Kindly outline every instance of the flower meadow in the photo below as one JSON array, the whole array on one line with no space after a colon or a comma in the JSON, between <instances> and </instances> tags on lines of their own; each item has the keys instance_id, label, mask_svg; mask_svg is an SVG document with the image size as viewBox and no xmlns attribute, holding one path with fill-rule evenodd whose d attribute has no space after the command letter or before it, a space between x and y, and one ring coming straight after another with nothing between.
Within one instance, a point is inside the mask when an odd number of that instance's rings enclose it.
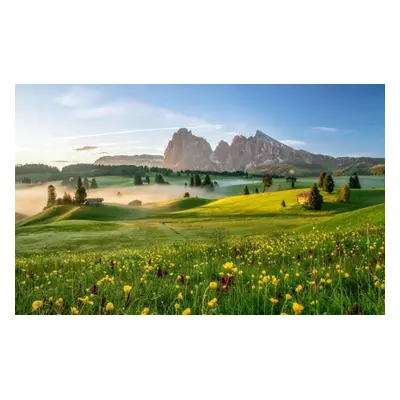
<instances>
[{"instance_id":1,"label":"flower meadow","mask_svg":"<svg viewBox=\"0 0 400 400\"><path fill-rule=\"evenodd\" d=\"M314 228L310 233L298 234L281 233L271 236L262 236L217 241L213 244L193 242L139 250L127 248L117 252L95 252L82 254L69 252L33 255L16 258L16 314L45 315L63 314L72 315L114 315L118 314L137 315L337 315L385 314L385 258L384 227L373 227L368 230L353 230L342 232L321 232Z\"/></svg>"}]
</instances>

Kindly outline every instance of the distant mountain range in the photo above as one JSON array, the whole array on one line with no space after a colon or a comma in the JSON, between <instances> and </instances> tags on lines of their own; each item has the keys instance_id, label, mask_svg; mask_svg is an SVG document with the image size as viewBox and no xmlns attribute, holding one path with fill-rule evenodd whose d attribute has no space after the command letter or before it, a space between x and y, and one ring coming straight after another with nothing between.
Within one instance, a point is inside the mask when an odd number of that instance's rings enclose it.
<instances>
[{"instance_id":1,"label":"distant mountain range","mask_svg":"<svg viewBox=\"0 0 400 400\"><path fill-rule=\"evenodd\" d=\"M315 154L302 150L297 150L276 140L260 131L256 131L255 136L246 137L237 135L233 137L231 144L221 140L214 150L204 138L193 135L191 131L183 127L173 134L164 153L164 157L157 155L115 156L102 157L94 162L99 165L121 165L126 164L156 166L162 166L176 170L238 171L259 172L281 175L287 174L293 170L296 175L314 175L323 169L338 175L356 172L364 174L382 173L382 166L384 171L385 158L355 157L333 157L319 154Z\"/></svg>"}]
</instances>

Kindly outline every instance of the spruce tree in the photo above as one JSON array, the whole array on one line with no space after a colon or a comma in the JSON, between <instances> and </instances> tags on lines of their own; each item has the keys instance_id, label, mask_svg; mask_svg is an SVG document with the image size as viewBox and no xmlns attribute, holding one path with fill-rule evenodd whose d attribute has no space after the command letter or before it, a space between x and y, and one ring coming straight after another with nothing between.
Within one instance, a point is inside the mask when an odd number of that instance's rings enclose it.
<instances>
[{"instance_id":1,"label":"spruce tree","mask_svg":"<svg viewBox=\"0 0 400 400\"><path fill-rule=\"evenodd\" d=\"M49 185L47 190L48 192L47 203L47 207L51 207L55 205L57 200L57 197L55 188L53 185Z\"/></svg>"},{"instance_id":2,"label":"spruce tree","mask_svg":"<svg viewBox=\"0 0 400 400\"><path fill-rule=\"evenodd\" d=\"M334 181L331 175L327 175L324 180L323 187L324 191L328 193L332 193L334 189Z\"/></svg>"},{"instance_id":3,"label":"spruce tree","mask_svg":"<svg viewBox=\"0 0 400 400\"><path fill-rule=\"evenodd\" d=\"M355 189L361 189L361 187L357 173L355 173L354 182Z\"/></svg>"},{"instance_id":4,"label":"spruce tree","mask_svg":"<svg viewBox=\"0 0 400 400\"><path fill-rule=\"evenodd\" d=\"M309 201L310 208L316 210L320 210L322 205L323 199L322 195L321 195L317 186L317 184L313 184L312 188L311 189L311 195Z\"/></svg>"},{"instance_id":5,"label":"spruce tree","mask_svg":"<svg viewBox=\"0 0 400 400\"><path fill-rule=\"evenodd\" d=\"M141 185L143 184L141 176L137 174L135 174L134 179L134 185Z\"/></svg>"},{"instance_id":6,"label":"spruce tree","mask_svg":"<svg viewBox=\"0 0 400 400\"><path fill-rule=\"evenodd\" d=\"M77 184L77 188L81 188L83 185L82 184L82 180L80 176L78 178Z\"/></svg>"},{"instance_id":7,"label":"spruce tree","mask_svg":"<svg viewBox=\"0 0 400 400\"><path fill-rule=\"evenodd\" d=\"M196 174L194 180L194 185L197 187L201 186L202 184L200 175Z\"/></svg>"},{"instance_id":8,"label":"spruce tree","mask_svg":"<svg viewBox=\"0 0 400 400\"><path fill-rule=\"evenodd\" d=\"M250 194L248 186L246 185L244 188L244 195L249 195Z\"/></svg>"},{"instance_id":9,"label":"spruce tree","mask_svg":"<svg viewBox=\"0 0 400 400\"><path fill-rule=\"evenodd\" d=\"M83 181L83 186L87 191L89 188L89 182L87 177L85 177Z\"/></svg>"},{"instance_id":10,"label":"spruce tree","mask_svg":"<svg viewBox=\"0 0 400 400\"><path fill-rule=\"evenodd\" d=\"M257 187L255 189L255 193L258 194L259 194L259 191Z\"/></svg>"},{"instance_id":11,"label":"spruce tree","mask_svg":"<svg viewBox=\"0 0 400 400\"><path fill-rule=\"evenodd\" d=\"M319 188L323 188L324 184L324 181L326 176L326 172L323 171L320 173L318 185Z\"/></svg>"},{"instance_id":12,"label":"spruce tree","mask_svg":"<svg viewBox=\"0 0 400 400\"><path fill-rule=\"evenodd\" d=\"M145 179L147 184L150 184L150 179L148 175L146 175Z\"/></svg>"},{"instance_id":13,"label":"spruce tree","mask_svg":"<svg viewBox=\"0 0 400 400\"><path fill-rule=\"evenodd\" d=\"M190 187L194 187L194 178L195 177L191 176L190 181Z\"/></svg>"},{"instance_id":14,"label":"spruce tree","mask_svg":"<svg viewBox=\"0 0 400 400\"><path fill-rule=\"evenodd\" d=\"M350 192L349 188L347 184L344 184L340 189L338 197L338 200L342 202L348 202L350 198Z\"/></svg>"},{"instance_id":15,"label":"spruce tree","mask_svg":"<svg viewBox=\"0 0 400 400\"><path fill-rule=\"evenodd\" d=\"M211 180L208 174L205 176L204 183L203 183L206 187L206 185L210 185L211 184Z\"/></svg>"},{"instance_id":16,"label":"spruce tree","mask_svg":"<svg viewBox=\"0 0 400 400\"><path fill-rule=\"evenodd\" d=\"M81 205L81 204L85 203L87 197L86 190L82 185L79 187L78 187L75 193L75 197L74 200L75 204Z\"/></svg>"},{"instance_id":17,"label":"spruce tree","mask_svg":"<svg viewBox=\"0 0 400 400\"><path fill-rule=\"evenodd\" d=\"M95 178L92 178L90 188L93 189L97 189L98 187L98 186L97 182Z\"/></svg>"},{"instance_id":18,"label":"spruce tree","mask_svg":"<svg viewBox=\"0 0 400 400\"><path fill-rule=\"evenodd\" d=\"M69 194L65 192L63 197L62 202L65 206L66 205L72 204L72 199L70 195L71 194Z\"/></svg>"}]
</instances>

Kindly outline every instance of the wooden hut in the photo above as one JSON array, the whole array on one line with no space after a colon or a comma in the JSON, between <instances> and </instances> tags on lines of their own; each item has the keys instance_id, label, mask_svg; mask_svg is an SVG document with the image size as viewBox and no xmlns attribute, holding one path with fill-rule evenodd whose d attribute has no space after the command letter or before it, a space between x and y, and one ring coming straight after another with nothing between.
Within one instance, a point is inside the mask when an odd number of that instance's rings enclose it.
<instances>
[{"instance_id":1,"label":"wooden hut","mask_svg":"<svg viewBox=\"0 0 400 400\"><path fill-rule=\"evenodd\" d=\"M298 195L297 196L297 203L299 204L308 205L311 196L311 192L303 192Z\"/></svg>"}]
</instances>

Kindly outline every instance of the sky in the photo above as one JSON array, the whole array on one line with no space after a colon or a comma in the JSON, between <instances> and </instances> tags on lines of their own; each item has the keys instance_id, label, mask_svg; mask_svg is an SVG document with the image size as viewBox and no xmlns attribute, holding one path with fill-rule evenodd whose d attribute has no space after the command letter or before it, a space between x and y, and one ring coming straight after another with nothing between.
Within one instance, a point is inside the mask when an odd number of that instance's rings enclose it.
<instances>
[{"instance_id":1,"label":"sky","mask_svg":"<svg viewBox=\"0 0 400 400\"><path fill-rule=\"evenodd\" d=\"M90 163L106 155L162 154L174 132L181 127L187 127L194 134L205 138L214 149L221 139L229 143L235 135L252 136L258 130L296 149L301 149L314 153L335 156L352 156L385 157L385 85L16 85L15 109L16 121L16 164L43 163L60 167L74 163Z\"/></svg>"}]
</instances>

